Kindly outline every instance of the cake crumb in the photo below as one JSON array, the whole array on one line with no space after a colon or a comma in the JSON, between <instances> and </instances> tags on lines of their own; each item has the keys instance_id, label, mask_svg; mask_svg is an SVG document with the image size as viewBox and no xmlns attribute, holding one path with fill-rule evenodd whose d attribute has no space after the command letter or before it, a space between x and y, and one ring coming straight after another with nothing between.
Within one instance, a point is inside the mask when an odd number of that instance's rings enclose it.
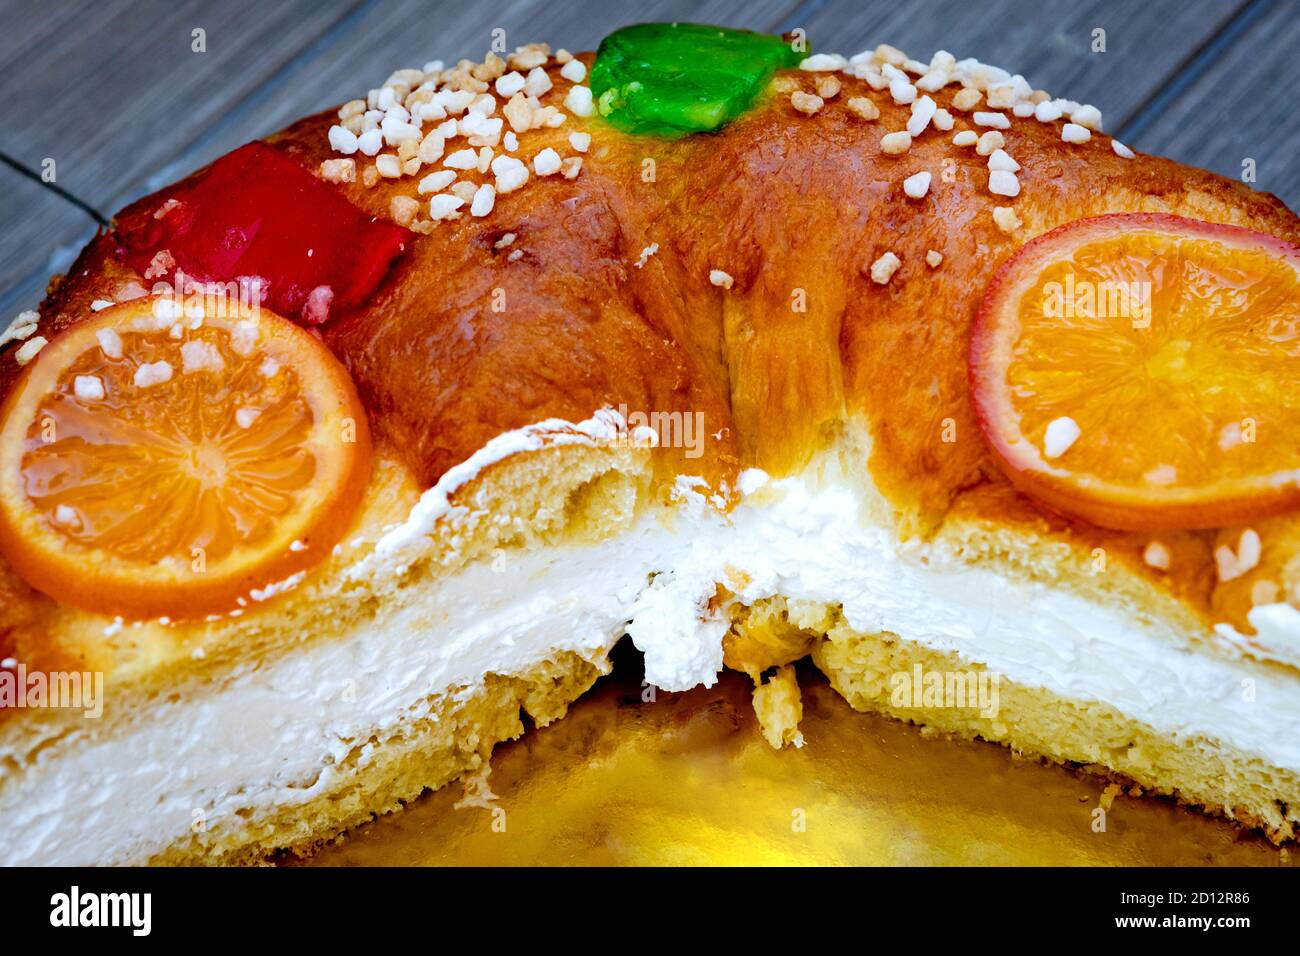
<instances>
[{"instance_id":1,"label":"cake crumb","mask_svg":"<svg viewBox=\"0 0 1300 956\"><path fill-rule=\"evenodd\" d=\"M880 141L881 151L888 155L900 155L907 152L910 148L912 143L912 136L905 131L887 133Z\"/></svg>"},{"instance_id":2,"label":"cake crumb","mask_svg":"<svg viewBox=\"0 0 1300 956\"><path fill-rule=\"evenodd\" d=\"M331 159L323 161L319 168L321 178L328 182L337 183L348 183L356 181L356 165L353 159Z\"/></svg>"},{"instance_id":3,"label":"cake crumb","mask_svg":"<svg viewBox=\"0 0 1300 956\"><path fill-rule=\"evenodd\" d=\"M1091 137L1091 131L1086 127L1073 123L1066 123L1062 128L1062 132L1061 139L1065 142L1075 144L1081 144L1089 141Z\"/></svg>"},{"instance_id":4,"label":"cake crumb","mask_svg":"<svg viewBox=\"0 0 1300 956\"><path fill-rule=\"evenodd\" d=\"M920 136L928 126L937 112L937 108L933 99L928 96L923 96L911 103L911 113L905 130L915 139Z\"/></svg>"},{"instance_id":5,"label":"cake crumb","mask_svg":"<svg viewBox=\"0 0 1300 956\"><path fill-rule=\"evenodd\" d=\"M790 102L794 109L808 115L816 114L825 105L822 97L801 91L797 91L791 94Z\"/></svg>"},{"instance_id":6,"label":"cake crumb","mask_svg":"<svg viewBox=\"0 0 1300 956\"><path fill-rule=\"evenodd\" d=\"M483 184L476 189L472 197L470 211L472 216L480 218L486 216L493 210L495 203L495 187L490 184Z\"/></svg>"},{"instance_id":7,"label":"cake crumb","mask_svg":"<svg viewBox=\"0 0 1300 956\"><path fill-rule=\"evenodd\" d=\"M553 148L547 147L539 152L533 159L533 172L540 177L548 176L561 171L561 159L559 155Z\"/></svg>"},{"instance_id":8,"label":"cake crumb","mask_svg":"<svg viewBox=\"0 0 1300 956\"><path fill-rule=\"evenodd\" d=\"M394 196L390 202L390 214L395 222L403 226L409 226L419 212L420 204L417 200L407 196Z\"/></svg>"},{"instance_id":9,"label":"cake crumb","mask_svg":"<svg viewBox=\"0 0 1300 956\"><path fill-rule=\"evenodd\" d=\"M1020 194L1020 184L1014 172L1000 169L994 169L989 172L988 190L993 194L1012 198Z\"/></svg>"},{"instance_id":10,"label":"cake crumb","mask_svg":"<svg viewBox=\"0 0 1300 956\"><path fill-rule=\"evenodd\" d=\"M1240 534L1235 551L1227 545L1220 545L1214 552L1217 568L1219 582L1224 583L1243 576L1258 566L1262 555L1262 543L1259 535L1253 528L1246 528Z\"/></svg>"},{"instance_id":11,"label":"cake crumb","mask_svg":"<svg viewBox=\"0 0 1300 956\"><path fill-rule=\"evenodd\" d=\"M15 360L20 367L25 366L30 363L49 341L44 336L38 336L27 339L22 346L18 348L14 355Z\"/></svg>"},{"instance_id":12,"label":"cake crumb","mask_svg":"<svg viewBox=\"0 0 1300 956\"><path fill-rule=\"evenodd\" d=\"M581 83L587 77L587 68L581 60L571 59L560 69L560 75L565 79L575 83Z\"/></svg>"},{"instance_id":13,"label":"cake crumb","mask_svg":"<svg viewBox=\"0 0 1300 956\"><path fill-rule=\"evenodd\" d=\"M926 255L925 260L927 264L930 268L936 268L943 262L943 255L935 250L929 250Z\"/></svg>"},{"instance_id":14,"label":"cake crumb","mask_svg":"<svg viewBox=\"0 0 1300 956\"><path fill-rule=\"evenodd\" d=\"M990 171L1001 171L1018 172L1021 168L1020 164L1016 161L1004 150L999 148L993 151L988 158L987 167Z\"/></svg>"},{"instance_id":15,"label":"cake crumb","mask_svg":"<svg viewBox=\"0 0 1300 956\"><path fill-rule=\"evenodd\" d=\"M651 243L641 251L639 258L634 264L636 268L640 269L644 267L651 257L657 253L659 249L658 243Z\"/></svg>"},{"instance_id":16,"label":"cake crumb","mask_svg":"<svg viewBox=\"0 0 1300 956\"><path fill-rule=\"evenodd\" d=\"M875 120L879 118L880 112L878 108L872 100L866 97L853 97L846 101L847 108L856 115L865 120Z\"/></svg>"},{"instance_id":17,"label":"cake crumb","mask_svg":"<svg viewBox=\"0 0 1300 956\"><path fill-rule=\"evenodd\" d=\"M714 286L726 289L731 289L733 285L733 277L724 270L714 269L709 271L709 277L710 283Z\"/></svg>"},{"instance_id":18,"label":"cake crumb","mask_svg":"<svg viewBox=\"0 0 1300 956\"><path fill-rule=\"evenodd\" d=\"M1150 541L1144 550L1143 559L1148 566L1160 570L1169 570L1171 557L1167 546L1158 541Z\"/></svg>"},{"instance_id":19,"label":"cake crumb","mask_svg":"<svg viewBox=\"0 0 1300 956\"><path fill-rule=\"evenodd\" d=\"M22 341L30 338L37 330L39 326L39 313L33 310L24 310L17 315L4 330L0 331L0 347L14 341Z\"/></svg>"},{"instance_id":20,"label":"cake crumb","mask_svg":"<svg viewBox=\"0 0 1300 956\"><path fill-rule=\"evenodd\" d=\"M803 746L804 738L798 727L803 712L800 690L793 665L788 664L779 668L767 682L755 687L753 695L753 705L763 736L773 748L780 749L788 743L798 748Z\"/></svg>"},{"instance_id":21,"label":"cake crumb","mask_svg":"<svg viewBox=\"0 0 1300 956\"><path fill-rule=\"evenodd\" d=\"M825 100L832 99L841 91L842 87L841 81L836 77L832 75L822 75L817 78L816 83L816 91L818 96Z\"/></svg>"},{"instance_id":22,"label":"cake crumb","mask_svg":"<svg viewBox=\"0 0 1300 956\"><path fill-rule=\"evenodd\" d=\"M1251 607L1277 603L1281 598L1281 589L1276 581L1266 580L1256 580L1252 586L1251 591Z\"/></svg>"},{"instance_id":23,"label":"cake crumb","mask_svg":"<svg viewBox=\"0 0 1300 956\"><path fill-rule=\"evenodd\" d=\"M887 251L876 260L870 267L870 276L875 283L883 285L888 283L901 265L901 260L891 251Z\"/></svg>"},{"instance_id":24,"label":"cake crumb","mask_svg":"<svg viewBox=\"0 0 1300 956\"><path fill-rule=\"evenodd\" d=\"M144 363L137 367L133 381L137 388L146 388L165 383L171 380L173 376L173 369L170 363L164 360L153 363Z\"/></svg>"},{"instance_id":25,"label":"cake crumb","mask_svg":"<svg viewBox=\"0 0 1300 956\"><path fill-rule=\"evenodd\" d=\"M1120 785L1112 783L1105 787L1100 798L1100 805L1103 810L1108 811L1112 808L1115 797L1119 795L1121 791Z\"/></svg>"},{"instance_id":26,"label":"cake crumb","mask_svg":"<svg viewBox=\"0 0 1300 956\"><path fill-rule=\"evenodd\" d=\"M463 792L462 798L453 805L453 809L458 810L469 808L493 809L497 796L492 790L489 783L491 763L485 760L478 769L461 777Z\"/></svg>"},{"instance_id":27,"label":"cake crumb","mask_svg":"<svg viewBox=\"0 0 1300 956\"><path fill-rule=\"evenodd\" d=\"M437 194L430 198L429 205L430 220L437 221L459 218L459 208L465 204L465 200L455 195L443 194Z\"/></svg>"},{"instance_id":28,"label":"cake crumb","mask_svg":"<svg viewBox=\"0 0 1300 956\"><path fill-rule=\"evenodd\" d=\"M563 102L566 109L577 117L587 117L591 115L594 109L592 95L590 87L576 86L571 87Z\"/></svg>"},{"instance_id":29,"label":"cake crumb","mask_svg":"<svg viewBox=\"0 0 1300 956\"><path fill-rule=\"evenodd\" d=\"M899 105L909 105L917 99L918 89L904 78L894 79L889 84L889 91L895 103Z\"/></svg>"},{"instance_id":30,"label":"cake crumb","mask_svg":"<svg viewBox=\"0 0 1300 956\"><path fill-rule=\"evenodd\" d=\"M927 171L921 171L905 179L903 184L904 192L910 199L923 199L929 190L931 182L931 173Z\"/></svg>"},{"instance_id":31,"label":"cake crumb","mask_svg":"<svg viewBox=\"0 0 1300 956\"><path fill-rule=\"evenodd\" d=\"M105 328L96 331L96 337L101 349L106 357L115 360L122 358L123 352L123 344L120 335L115 329Z\"/></svg>"},{"instance_id":32,"label":"cake crumb","mask_svg":"<svg viewBox=\"0 0 1300 956\"><path fill-rule=\"evenodd\" d=\"M1043 455L1048 458L1058 458L1067 452L1081 435L1081 429L1073 419L1067 416L1063 416L1052 420L1046 427L1043 445Z\"/></svg>"},{"instance_id":33,"label":"cake crumb","mask_svg":"<svg viewBox=\"0 0 1300 956\"><path fill-rule=\"evenodd\" d=\"M1070 114L1070 118L1073 123L1097 132L1102 131L1102 114L1096 107L1089 104L1084 104L1076 109Z\"/></svg>"},{"instance_id":34,"label":"cake crumb","mask_svg":"<svg viewBox=\"0 0 1300 956\"><path fill-rule=\"evenodd\" d=\"M1005 140L1001 132L994 130L989 130L978 137L976 150L978 155L985 156L989 156L1005 146Z\"/></svg>"},{"instance_id":35,"label":"cake crumb","mask_svg":"<svg viewBox=\"0 0 1300 956\"><path fill-rule=\"evenodd\" d=\"M828 72L843 69L847 64L847 60L841 54L833 54L819 53L810 55L801 61L799 65L800 70L815 72Z\"/></svg>"},{"instance_id":36,"label":"cake crumb","mask_svg":"<svg viewBox=\"0 0 1300 956\"><path fill-rule=\"evenodd\" d=\"M1012 233L1023 224L1013 208L1000 206L993 209L993 218L995 223L999 229L1006 233Z\"/></svg>"},{"instance_id":37,"label":"cake crumb","mask_svg":"<svg viewBox=\"0 0 1300 956\"><path fill-rule=\"evenodd\" d=\"M144 273L144 279L151 279L161 277L176 268L176 263L169 250L163 249L155 253Z\"/></svg>"},{"instance_id":38,"label":"cake crumb","mask_svg":"<svg viewBox=\"0 0 1300 956\"><path fill-rule=\"evenodd\" d=\"M1050 100L1038 102L1035 106L1034 116L1038 121L1046 123L1053 122L1058 119L1063 115L1063 110L1060 104Z\"/></svg>"}]
</instances>

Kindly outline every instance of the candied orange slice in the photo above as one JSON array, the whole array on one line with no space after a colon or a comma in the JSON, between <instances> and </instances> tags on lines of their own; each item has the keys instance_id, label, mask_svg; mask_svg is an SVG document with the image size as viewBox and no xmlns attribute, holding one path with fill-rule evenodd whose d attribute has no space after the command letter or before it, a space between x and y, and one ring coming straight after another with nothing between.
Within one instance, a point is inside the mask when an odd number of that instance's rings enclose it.
<instances>
[{"instance_id":1,"label":"candied orange slice","mask_svg":"<svg viewBox=\"0 0 1300 956\"><path fill-rule=\"evenodd\" d=\"M1119 214L1076 221L1031 241L998 271L985 296L974 327L968 366L973 398L982 429L1004 471L1020 490L1051 507L1105 527L1134 530L1218 527L1300 507L1300 248L1263 233L1160 214Z\"/></svg>"},{"instance_id":2,"label":"candied orange slice","mask_svg":"<svg viewBox=\"0 0 1300 956\"><path fill-rule=\"evenodd\" d=\"M326 555L346 530L369 478L369 437L365 416L348 373L316 337L266 309L248 318L206 316L194 303L156 296L109 307L65 331L37 355L0 409L0 551L32 586L62 601L91 610L132 617L184 617L223 612L277 593Z\"/></svg>"}]
</instances>

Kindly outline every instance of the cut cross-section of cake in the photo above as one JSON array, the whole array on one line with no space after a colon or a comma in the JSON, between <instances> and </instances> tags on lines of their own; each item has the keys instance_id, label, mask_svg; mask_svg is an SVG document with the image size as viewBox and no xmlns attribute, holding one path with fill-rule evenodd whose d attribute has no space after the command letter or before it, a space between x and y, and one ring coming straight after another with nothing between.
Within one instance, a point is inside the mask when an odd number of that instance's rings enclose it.
<instances>
[{"instance_id":1,"label":"cut cross-section of cake","mask_svg":"<svg viewBox=\"0 0 1300 956\"><path fill-rule=\"evenodd\" d=\"M800 745L798 689L786 665L809 655L851 705L1108 773L1287 840L1300 833L1300 399L1300 220L1273 197L1110 141L1094 108L1033 91L1020 76L941 52L923 64L886 45L849 59L721 28L654 24L620 32L592 56L530 46L483 62L400 70L365 97L291 126L124 210L48 294L0 338L0 863L244 862L311 846L483 766L496 743L556 718L603 673L624 634L644 653L646 680L670 691L711 683L726 665L750 674L767 739Z\"/></svg>"}]
</instances>

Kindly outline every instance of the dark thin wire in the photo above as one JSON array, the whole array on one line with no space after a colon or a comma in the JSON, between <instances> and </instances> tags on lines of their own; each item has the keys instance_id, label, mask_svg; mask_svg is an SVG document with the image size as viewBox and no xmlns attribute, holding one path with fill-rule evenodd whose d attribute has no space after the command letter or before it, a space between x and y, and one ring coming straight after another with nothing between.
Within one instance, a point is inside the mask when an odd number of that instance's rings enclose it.
<instances>
[{"instance_id":1,"label":"dark thin wire","mask_svg":"<svg viewBox=\"0 0 1300 956\"><path fill-rule=\"evenodd\" d=\"M90 205L56 183L45 181L40 174L17 161L5 153L0 152L0 162L8 166L18 173L32 180L44 188L53 192L66 201L78 207L90 216L101 226L108 226L108 220Z\"/></svg>"}]
</instances>

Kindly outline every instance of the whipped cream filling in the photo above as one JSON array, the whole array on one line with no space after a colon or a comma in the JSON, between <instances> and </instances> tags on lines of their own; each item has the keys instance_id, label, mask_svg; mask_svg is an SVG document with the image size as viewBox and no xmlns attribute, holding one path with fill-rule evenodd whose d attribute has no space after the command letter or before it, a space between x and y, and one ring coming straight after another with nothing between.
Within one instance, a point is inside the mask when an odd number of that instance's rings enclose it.
<instances>
[{"instance_id":1,"label":"whipped cream filling","mask_svg":"<svg viewBox=\"0 0 1300 956\"><path fill-rule=\"evenodd\" d=\"M220 687L160 700L129 729L96 741L69 737L41 750L27 769L0 779L0 863L13 865L142 862L200 826L211 827L274 807L305 803L332 789L340 776L374 759L377 739L431 713L435 694L472 695L487 673L519 674L567 649L595 660L615 644L658 557L664 530L650 522L644 528L596 545L507 554L502 560L472 565L420 593L389 602L377 618L353 634L310 642L269 662L252 663L227 676ZM98 724L87 720L86 733L94 733Z\"/></svg>"},{"instance_id":2,"label":"whipped cream filling","mask_svg":"<svg viewBox=\"0 0 1300 956\"><path fill-rule=\"evenodd\" d=\"M1300 669L1300 610L1287 603L1269 603L1254 606L1247 613L1247 620L1256 633L1255 637L1247 637L1236 630L1230 623L1216 624L1215 631L1247 656L1280 661Z\"/></svg>"},{"instance_id":3,"label":"whipped cream filling","mask_svg":"<svg viewBox=\"0 0 1300 956\"><path fill-rule=\"evenodd\" d=\"M1163 624L1138 622L1120 608L1110 608L1041 583L1016 579L953 560L926 546L899 542L889 530L861 522L858 498L846 484L816 485L800 478L766 482L761 474L745 473L739 484L751 493L720 526L691 522L691 539L668 573L657 576L639 599L629 632L646 656L647 678L669 690L713 681L721 656L718 627L706 620L692 632L685 608L703 608L723 580L745 605L778 594L794 599L841 605L849 626L866 634L887 631L940 652L954 652L1020 685L1046 689L1064 698L1102 702L1176 740L1202 737L1257 754L1277 766L1300 770L1300 683L1293 676L1251 661L1197 651L1183 634ZM1251 620L1273 639L1268 627L1292 627L1298 618L1267 611Z\"/></svg>"},{"instance_id":4,"label":"whipped cream filling","mask_svg":"<svg viewBox=\"0 0 1300 956\"><path fill-rule=\"evenodd\" d=\"M598 657L626 632L644 655L647 680L669 691L714 683L721 668L726 620L710 603L721 581L745 604L775 595L841 605L848 625L865 634L882 631L983 665L1011 681L1072 699L1101 701L1175 739L1202 736L1300 770L1300 682L1253 661L1196 653L1182 634L1052 588L962 564L862 521L857 493L844 480L770 479L753 469L739 477L742 502L722 515L689 477L676 485L684 505L672 515L646 514L633 529L601 543L516 552L468 567L385 605L377 619L352 635L311 643L271 662L242 668L209 693L162 701L131 731L91 744L72 737L42 751L27 771L0 783L0 827L6 863L100 863L144 860L200 826L314 799L377 752L370 740L429 714L434 694L472 694L487 673L518 674L566 649ZM617 417L599 416L586 423L549 422L496 440L425 495L407 522L391 530L380 546L387 555L416 549L439 521L465 517L451 495L489 463L559 442L601 443L621 436ZM1259 623L1289 629L1295 619L1266 613ZM386 573L393 561L373 565L369 573Z\"/></svg>"}]
</instances>

